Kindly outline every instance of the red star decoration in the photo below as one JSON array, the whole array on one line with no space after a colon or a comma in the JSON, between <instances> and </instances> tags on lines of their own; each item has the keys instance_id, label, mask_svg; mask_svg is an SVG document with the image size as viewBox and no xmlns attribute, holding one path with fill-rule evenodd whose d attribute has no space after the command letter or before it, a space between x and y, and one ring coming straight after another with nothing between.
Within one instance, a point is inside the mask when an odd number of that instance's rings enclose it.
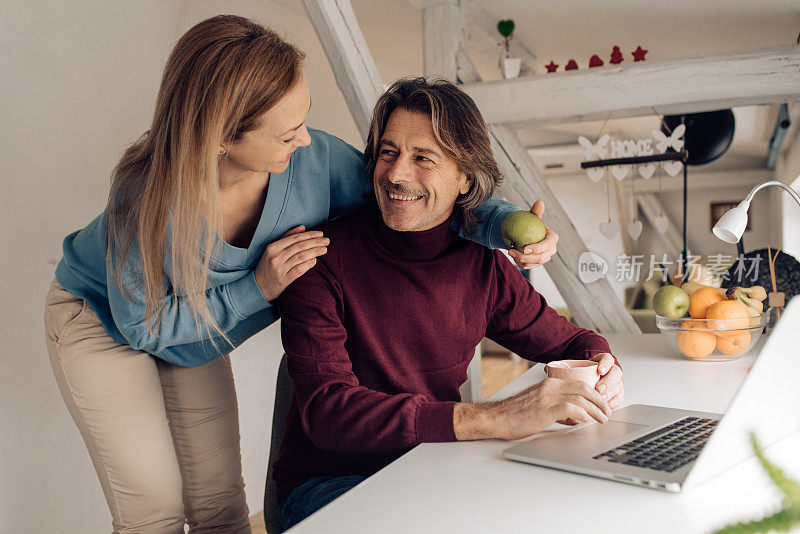
<instances>
[{"instance_id":1,"label":"red star decoration","mask_svg":"<svg viewBox=\"0 0 800 534\"><path fill-rule=\"evenodd\" d=\"M551 61L549 64L545 65L548 74L549 73L556 72L557 69L559 65L554 63L551 59Z\"/></svg>"},{"instance_id":2,"label":"red star decoration","mask_svg":"<svg viewBox=\"0 0 800 534\"><path fill-rule=\"evenodd\" d=\"M649 50L645 49L644 49L640 46L638 46L636 50L632 52L633 58L634 58L634 62L639 61L643 61L645 60L645 56Z\"/></svg>"},{"instance_id":3,"label":"red star decoration","mask_svg":"<svg viewBox=\"0 0 800 534\"><path fill-rule=\"evenodd\" d=\"M577 70L578 66L575 60L574 59L570 59L564 68L564 70Z\"/></svg>"},{"instance_id":4,"label":"red star decoration","mask_svg":"<svg viewBox=\"0 0 800 534\"><path fill-rule=\"evenodd\" d=\"M590 68L599 67L604 65L604 62L600 59L598 55L594 55L590 57L589 66Z\"/></svg>"}]
</instances>

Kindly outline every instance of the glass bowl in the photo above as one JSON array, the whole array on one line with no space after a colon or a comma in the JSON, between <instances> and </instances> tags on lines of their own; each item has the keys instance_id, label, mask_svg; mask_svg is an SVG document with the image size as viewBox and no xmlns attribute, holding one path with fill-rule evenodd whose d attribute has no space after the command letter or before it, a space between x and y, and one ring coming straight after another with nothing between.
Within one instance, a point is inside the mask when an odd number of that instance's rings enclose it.
<instances>
[{"instance_id":1,"label":"glass bowl","mask_svg":"<svg viewBox=\"0 0 800 534\"><path fill-rule=\"evenodd\" d=\"M769 321L771 313L771 307L759 316L754 316L747 319L693 319L689 317L674 319L656 315L656 324L676 354L686 359L706 361L723 361L735 359L748 353L757 342Z\"/></svg>"}]
</instances>

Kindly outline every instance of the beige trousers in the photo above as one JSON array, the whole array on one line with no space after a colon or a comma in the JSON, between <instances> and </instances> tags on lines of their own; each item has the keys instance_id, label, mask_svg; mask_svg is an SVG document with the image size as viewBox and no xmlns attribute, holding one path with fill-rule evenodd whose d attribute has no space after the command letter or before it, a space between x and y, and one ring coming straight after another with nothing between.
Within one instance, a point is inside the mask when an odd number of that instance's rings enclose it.
<instances>
[{"instance_id":1,"label":"beige trousers","mask_svg":"<svg viewBox=\"0 0 800 534\"><path fill-rule=\"evenodd\" d=\"M227 356L196 368L181 368L112 340L89 305L85 301L70 294L54 281L47 296L45 311L45 333L51 364L64 401L84 440L111 511L114 533L182 533L187 522L192 533L250 533L250 528L241 469L237 402L230 362Z\"/></svg>"}]
</instances>

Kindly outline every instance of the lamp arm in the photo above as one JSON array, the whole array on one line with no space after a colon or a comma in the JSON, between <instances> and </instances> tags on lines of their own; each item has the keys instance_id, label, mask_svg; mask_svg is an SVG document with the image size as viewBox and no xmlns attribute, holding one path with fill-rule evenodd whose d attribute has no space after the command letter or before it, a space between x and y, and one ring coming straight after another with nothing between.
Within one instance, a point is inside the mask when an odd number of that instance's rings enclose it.
<instances>
[{"instance_id":1,"label":"lamp arm","mask_svg":"<svg viewBox=\"0 0 800 534\"><path fill-rule=\"evenodd\" d=\"M743 203L747 203L745 205L749 207L750 202L754 196L756 192L766 187L771 186L778 186L782 188L793 197L796 202L800 205L800 196L794 189L782 182L778 181L766 181L754 187L753 188L744 199Z\"/></svg>"}]
</instances>

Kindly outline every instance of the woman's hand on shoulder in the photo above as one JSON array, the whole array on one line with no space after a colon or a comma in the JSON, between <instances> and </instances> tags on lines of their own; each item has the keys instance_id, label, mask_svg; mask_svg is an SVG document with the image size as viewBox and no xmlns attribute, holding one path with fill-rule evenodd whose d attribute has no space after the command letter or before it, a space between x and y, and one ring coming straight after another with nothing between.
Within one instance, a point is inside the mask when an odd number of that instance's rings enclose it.
<instances>
[{"instance_id":1,"label":"woman's hand on shoulder","mask_svg":"<svg viewBox=\"0 0 800 534\"><path fill-rule=\"evenodd\" d=\"M520 268L527 269L535 268L545 264L551 257L557 253L557 244L559 237L550 227L546 226L546 234L544 239L538 243L531 244L525 247L523 252L512 249L508 251L509 255ZM537 200L533 205L530 211L541 218L545 210L545 203L541 200Z\"/></svg>"},{"instance_id":2,"label":"woman's hand on shoulder","mask_svg":"<svg viewBox=\"0 0 800 534\"><path fill-rule=\"evenodd\" d=\"M316 262L316 258L326 253L329 239L323 236L322 231L305 231L305 226L301 225L287 231L281 238L268 245L255 269L256 280L262 292L267 300L272 301L280 295L286 287L314 266Z\"/></svg>"}]
</instances>

